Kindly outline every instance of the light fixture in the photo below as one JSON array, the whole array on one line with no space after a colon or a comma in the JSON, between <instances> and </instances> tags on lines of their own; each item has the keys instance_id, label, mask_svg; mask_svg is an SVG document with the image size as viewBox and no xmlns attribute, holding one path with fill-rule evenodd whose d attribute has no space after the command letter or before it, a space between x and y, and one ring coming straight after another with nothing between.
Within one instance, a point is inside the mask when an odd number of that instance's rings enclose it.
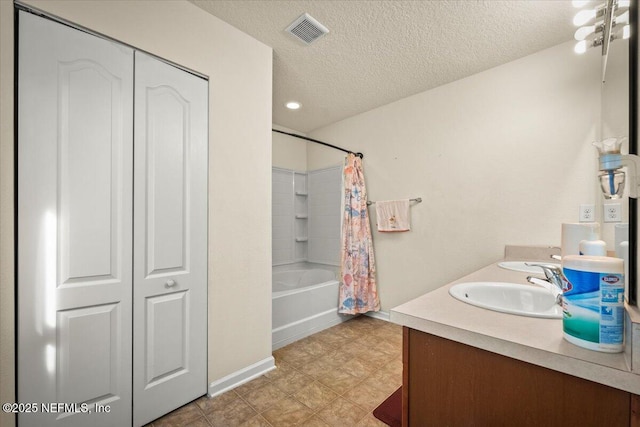
<instances>
[{"instance_id":1,"label":"light fixture","mask_svg":"<svg viewBox=\"0 0 640 427\"><path fill-rule=\"evenodd\" d=\"M581 8L587 4L588 4L590 0L572 0L572 5L577 8Z\"/></svg>"},{"instance_id":2,"label":"light fixture","mask_svg":"<svg viewBox=\"0 0 640 427\"><path fill-rule=\"evenodd\" d=\"M580 41L576 44L574 48L574 52L578 54L581 54L585 53L588 48L594 47L598 46L602 44L602 40L600 39L595 39L593 40L584 40Z\"/></svg>"},{"instance_id":3,"label":"light fixture","mask_svg":"<svg viewBox=\"0 0 640 427\"><path fill-rule=\"evenodd\" d=\"M301 108L301 104L298 102L294 101L290 101L285 104L286 108L293 110L297 110Z\"/></svg>"},{"instance_id":4,"label":"light fixture","mask_svg":"<svg viewBox=\"0 0 640 427\"><path fill-rule=\"evenodd\" d=\"M581 26L586 24L597 18L604 16L605 8L601 6L596 9L588 9L579 11L574 18L573 22L575 26Z\"/></svg>"},{"instance_id":5,"label":"light fixture","mask_svg":"<svg viewBox=\"0 0 640 427\"><path fill-rule=\"evenodd\" d=\"M611 41L621 39L628 39L630 36L630 25L626 25L611 35Z\"/></svg>"},{"instance_id":6,"label":"light fixture","mask_svg":"<svg viewBox=\"0 0 640 427\"><path fill-rule=\"evenodd\" d=\"M573 36L578 42L573 50L580 54L585 52L588 48L601 46L603 56L606 57L608 49L609 43L615 40L620 39L628 38L630 34L628 8L629 10L630 0L606 0L605 3L593 8L582 10L577 13L573 21L575 25L579 27ZM589 1L574 0L572 4L576 7L582 7L590 3ZM600 21L592 23L600 19Z\"/></svg>"}]
</instances>

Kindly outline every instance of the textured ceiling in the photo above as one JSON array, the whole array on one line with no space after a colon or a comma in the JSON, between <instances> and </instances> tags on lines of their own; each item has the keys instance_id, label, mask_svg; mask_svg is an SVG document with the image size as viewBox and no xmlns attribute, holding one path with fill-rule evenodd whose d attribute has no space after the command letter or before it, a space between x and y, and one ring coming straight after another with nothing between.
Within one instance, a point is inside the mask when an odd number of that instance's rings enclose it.
<instances>
[{"instance_id":1,"label":"textured ceiling","mask_svg":"<svg viewBox=\"0 0 640 427\"><path fill-rule=\"evenodd\" d=\"M574 30L571 21L576 12L569 1L559 0L481 1L469 0L447 1L251 1L189 0L196 5L273 48L273 122L304 133L414 94L451 82L572 39ZM283 30L303 12L307 12L330 30L329 34L307 47ZM287 110L283 105L290 100L297 100L304 106L298 111Z\"/></svg>"}]
</instances>

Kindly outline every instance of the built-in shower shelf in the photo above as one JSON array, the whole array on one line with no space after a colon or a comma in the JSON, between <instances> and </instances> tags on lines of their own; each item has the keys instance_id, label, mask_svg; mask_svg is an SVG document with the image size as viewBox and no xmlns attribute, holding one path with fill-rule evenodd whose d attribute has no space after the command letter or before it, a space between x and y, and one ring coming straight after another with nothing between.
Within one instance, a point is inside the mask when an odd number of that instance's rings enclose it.
<instances>
[{"instance_id":1,"label":"built-in shower shelf","mask_svg":"<svg viewBox=\"0 0 640 427\"><path fill-rule=\"evenodd\" d=\"M297 191L296 190L295 195L300 196L307 197L308 195L308 193L306 192L301 192Z\"/></svg>"},{"instance_id":2,"label":"built-in shower shelf","mask_svg":"<svg viewBox=\"0 0 640 427\"><path fill-rule=\"evenodd\" d=\"M297 219L308 219L308 215L306 214L296 214L295 217Z\"/></svg>"},{"instance_id":3,"label":"built-in shower shelf","mask_svg":"<svg viewBox=\"0 0 640 427\"><path fill-rule=\"evenodd\" d=\"M307 242L308 240L308 238L306 237L296 237L295 240L297 242Z\"/></svg>"}]
</instances>

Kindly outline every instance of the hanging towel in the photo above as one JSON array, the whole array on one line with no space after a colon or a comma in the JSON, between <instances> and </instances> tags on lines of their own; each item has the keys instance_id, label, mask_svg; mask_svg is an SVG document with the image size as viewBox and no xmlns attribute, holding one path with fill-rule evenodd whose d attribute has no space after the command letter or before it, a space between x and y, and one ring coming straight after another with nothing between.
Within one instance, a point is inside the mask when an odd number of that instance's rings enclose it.
<instances>
[{"instance_id":1,"label":"hanging towel","mask_svg":"<svg viewBox=\"0 0 640 427\"><path fill-rule=\"evenodd\" d=\"M410 230L410 202L409 198L404 200L388 201L376 201L376 208L377 226L379 232L401 232Z\"/></svg>"}]
</instances>

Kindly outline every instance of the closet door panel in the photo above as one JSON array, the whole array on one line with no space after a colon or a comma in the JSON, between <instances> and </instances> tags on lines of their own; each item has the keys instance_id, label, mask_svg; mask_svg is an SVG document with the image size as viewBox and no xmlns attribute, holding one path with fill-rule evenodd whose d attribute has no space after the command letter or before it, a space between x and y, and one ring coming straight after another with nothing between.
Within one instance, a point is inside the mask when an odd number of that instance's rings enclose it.
<instances>
[{"instance_id":1,"label":"closet door panel","mask_svg":"<svg viewBox=\"0 0 640 427\"><path fill-rule=\"evenodd\" d=\"M146 340L146 365L148 366L146 382L147 386L152 386L172 376L182 375L188 370L186 344L188 337L188 327L187 323L189 308L189 293L185 291L153 297L146 298L146 322L148 329ZM178 348L183 351L171 351Z\"/></svg>"},{"instance_id":2,"label":"closet door panel","mask_svg":"<svg viewBox=\"0 0 640 427\"><path fill-rule=\"evenodd\" d=\"M112 92L117 99L123 96L120 80L99 64L84 59L59 65L59 122L60 144L59 149L60 213L65 227L61 234L63 266L62 276L64 283L72 283L81 280L114 277L111 261L117 259L115 252L118 243L117 226L123 214L117 210L119 193L110 189L117 189L117 178L122 166L117 152L122 151L121 140L110 141L119 124L109 119L115 107L105 100L110 100ZM112 158L112 151L116 152L114 157L115 163L104 161ZM116 220L114 227L110 226L112 220ZM116 118L122 114L116 111Z\"/></svg>"},{"instance_id":3,"label":"closet door panel","mask_svg":"<svg viewBox=\"0 0 640 427\"><path fill-rule=\"evenodd\" d=\"M108 401L118 394L117 386L119 381L115 374L119 371L118 346L118 322L121 316L119 304L107 304L99 306L58 312L58 332L59 338L57 347L61 402ZM100 334L92 333L101 330Z\"/></svg>"},{"instance_id":4,"label":"closet door panel","mask_svg":"<svg viewBox=\"0 0 640 427\"><path fill-rule=\"evenodd\" d=\"M206 393L207 315L207 122L208 89L206 81L147 55L136 52L135 100L134 259L134 425L142 425Z\"/></svg>"},{"instance_id":5,"label":"closet door panel","mask_svg":"<svg viewBox=\"0 0 640 427\"><path fill-rule=\"evenodd\" d=\"M20 426L91 426L126 425L131 422L132 238L132 156L133 52L119 45L34 15L19 12L18 99L18 241L17 257L18 329L18 402L55 402L72 405L58 413L19 414ZM95 414L95 404L110 405L110 413ZM84 408L93 412L75 411Z\"/></svg>"},{"instance_id":6,"label":"closet door panel","mask_svg":"<svg viewBox=\"0 0 640 427\"><path fill-rule=\"evenodd\" d=\"M146 96L146 127L147 135L146 142L147 186L145 190L147 215L147 275L184 272L187 270L188 221L189 207L187 203L187 190L189 167L188 159L189 141L189 124L191 120L191 105L173 88L165 86L147 87Z\"/></svg>"}]
</instances>

